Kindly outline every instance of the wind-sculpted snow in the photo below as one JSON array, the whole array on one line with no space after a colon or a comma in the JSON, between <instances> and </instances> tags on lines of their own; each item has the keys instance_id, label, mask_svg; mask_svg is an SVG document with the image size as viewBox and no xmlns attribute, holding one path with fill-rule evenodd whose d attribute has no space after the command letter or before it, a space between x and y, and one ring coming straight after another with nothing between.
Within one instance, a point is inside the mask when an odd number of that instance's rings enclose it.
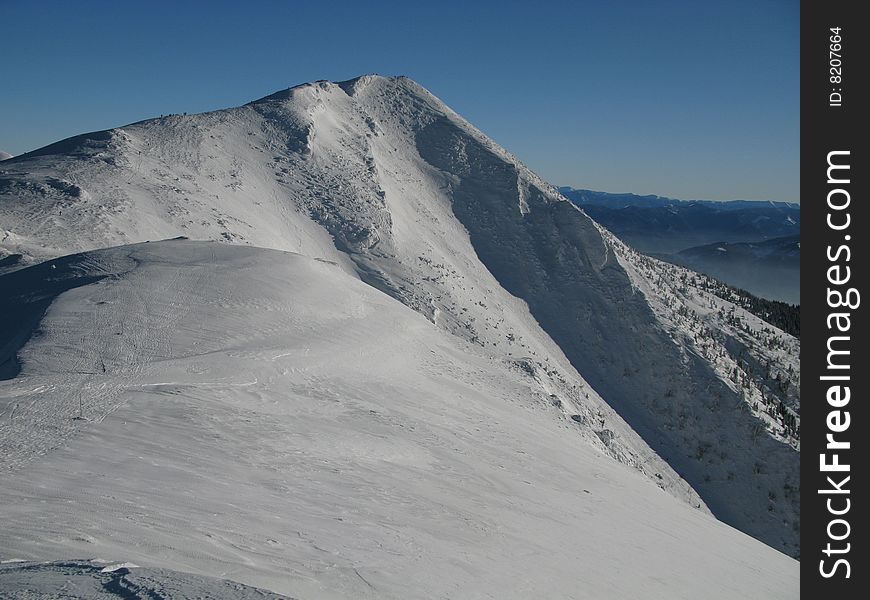
<instances>
[{"instance_id":1,"label":"wind-sculpted snow","mask_svg":"<svg viewBox=\"0 0 870 600\"><path fill-rule=\"evenodd\" d=\"M482 370L525 383L517 405L541 410L576 439L645 475L647 479L703 514L709 507L725 521L790 554L797 551L796 465L797 453L777 432L765 430L769 419L746 403L714 359L677 342L685 324L659 308L671 282L627 263L618 243L516 159L412 80L369 76L342 83L319 82L291 88L242 107L200 115L164 117L72 139L3 162L0 173L0 270L15 273L28 265L77 252L179 236L290 251L335 263L334 271L365 282L411 308L455 344L466 344L487 361ZM51 390L74 387L73 399L95 397L102 415L114 414L124 383L102 386L102 356L128 355L131 365L145 365L165 351L178 320L186 318L186 288L172 288L179 317L159 312L126 316L130 329L154 330L129 348L85 335L65 346L94 346L77 358L98 371L81 372ZM34 426L52 434L15 446L18 465L77 436L77 400L56 423L32 412ZM118 302L139 302L133 291L148 299L151 267L133 273L130 287L111 288ZM368 342L373 351L393 338L393 325L384 325ZM114 327L117 315L99 307L90 313L98 326ZM732 336L757 357L752 336ZM797 345L785 344L783 365L796 355ZM27 345L17 355L25 377L28 351ZM125 375L139 377L139 367L127 366Z\"/></svg>"},{"instance_id":2,"label":"wind-sculpted snow","mask_svg":"<svg viewBox=\"0 0 870 600\"><path fill-rule=\"evenodd\" d=\"M178 572L167 569L142 568L128 563L113 563L106 561L76 559L41 563L22 561L0 563L0 591L4 597L22 599L86 598L90 600L167 600L197 598L207 598L211 600L292 600L287 597L227 580Z\"/></svg>"},{"instance_id":3,"label":"wind-sculpted snow","mask_svg":"<svg viewBox=\"0 0 870 600\"><path fill-rule=\"evenodd\" d=\"M60 292L39 323L40 334L22 348L20 376L0 385L0 437L23 451L38 437L40 453L1 476L0 497L0 591L47 590L62 579L74 590L164 589L181 598L196 593L266 595L224 580L305 599L370 598L792 598L797 592L797 562L659 490L647 477L607 456L604 443L584 436L579 422L560 419L551 399L536 392L533 364L515 365L496 360L480 346L448 333L400 303L345 273L338 265L282 252L222 244L176 240L106 249L62 260L68 273L101 279ZM86 371L85 385L105 391L111 402L70 394ZM51 288L52 263L20 272ZM109 557L117 568L99 569L68 557ZM11 560L61 561L36 565Z\"/></svg>"}]
</instances>

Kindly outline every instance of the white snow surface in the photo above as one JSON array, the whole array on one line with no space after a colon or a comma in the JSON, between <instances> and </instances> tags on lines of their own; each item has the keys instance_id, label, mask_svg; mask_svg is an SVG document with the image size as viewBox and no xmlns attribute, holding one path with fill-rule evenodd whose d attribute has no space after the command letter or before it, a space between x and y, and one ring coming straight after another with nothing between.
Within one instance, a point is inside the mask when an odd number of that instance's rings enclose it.
<instances>
[{"instance_id":1,"label":"white snow surface","mask_svg":"<svg viewBox=\"0 0 870 600\"><path fill-rule=\"evenodd\" d=\"M797 562L662 491L637 470L619 463L593 444L577 423L563 419L524 371L447 332L400 303L344 272L338 265L293 254L214 243L178 240L108 249L57 260L14 273L16 288L35 298L56 295L40 322L40 332L20 351L21 373L0 386L4 475L0 501L0 559L54 560L66 556L95 556L234 581L301 598L788 598L797 595Z\"/></svg>"},{"instance_id":2,"label":"white snow surface","mask_svg":"<svg viewBox=\"0 0 870 600\"><path fill-rule=\"evenodd\" d=\"M456 218L450 191L458 177L437 170L419 156L416 131L448 121L497 156L496 167L508 173L522 170L509 184L514 195L534 184L538 203L544 183L412 80L369 76L340 84L323 82L295 87L241 108L193 116L172 116L66 140L19 159L12 169L0 169L0 226L6 230L0 245L9 257L22 256L11 268L56 256L119 244L183 236L292 251L338 263L343 269L387 292L446 330L486 348L498 360L511 361L535 381L539 393L561 403L565 415L578 415L591 425L583 429L607 440L614 456L643 470L668 490L695 506L704 505L692 489L598 398L531 314L526 303L508 292L480 261L467 229ZM450 131L434 139L450 139Z\"/></svg>"},{"instance_id":3,"label":"white snow surface","mask_svg":"<svg viewBox=\"0 0 870 600\"><path fill-rule=\"evenodd\" d=\"M104 560L69 559L60 561L18 561L14 564L0 564L0 590L4 598L45 600L54 599L86 598L90 600L144 599L168 598L223 600L272 600L286 597L224 579L201 576L166 569L142 568L129 563L113 565L103 568Z\"/></svg>"},{"instance_id":4,"label":"white snow surface","mask_svg":"<svg viewBox=\"0 0 870 600\"><path fill-rule=\"evenodd\" d=\"M797 553L799 452L727 377L738 356L797 365L798 341L776 330L781 346L769 351L751 333L728 330L731 341L711 350L694 342L696 324L675 311L697 294L660 265L637 257L513 157L408 78L368 76L347 82L303 84L239 108L198 115L165 117L72 138L2 163L0 177L0 301L30 316L10 319L16 332L0 355L13 379L0 383L1 517L0 547L12 557L45 560L87 555L225 578L301 597L716 597L794 597L798 564L710 518L708 506L717 517L783 551ZM180 236L223 244L180 241L132 244ZM719 331L725 325L711 312L705 325Z\"/></svg>"}]
</instances>

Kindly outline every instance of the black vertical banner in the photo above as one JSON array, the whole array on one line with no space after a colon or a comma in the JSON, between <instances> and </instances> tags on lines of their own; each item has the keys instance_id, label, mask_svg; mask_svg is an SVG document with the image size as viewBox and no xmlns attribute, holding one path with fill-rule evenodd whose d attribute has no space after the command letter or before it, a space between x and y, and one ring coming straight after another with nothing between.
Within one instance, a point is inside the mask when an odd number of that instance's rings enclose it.
<instances>
[{"instance_id":1,"label":"black vertical banner","mask_svg":"<svg viewBox=\"0 0 870 600\"><path fill-rule=\"evenodd\" d=\"M870 537L866 529L870 475L867 470L870 414L866 408L870 370L866 313L870 297L865 284L869 260L867 237L870 233L870 213L867 209L868 154L866 150L868 100L865 81L870 69L866 57L870 33L870 24L858 15L862 2L804 2L801 7L801 298L802 302L801 369L801 588L805 598L863 599L870 590L870 564L866 561Z\"/></svg>"}]
</instances>

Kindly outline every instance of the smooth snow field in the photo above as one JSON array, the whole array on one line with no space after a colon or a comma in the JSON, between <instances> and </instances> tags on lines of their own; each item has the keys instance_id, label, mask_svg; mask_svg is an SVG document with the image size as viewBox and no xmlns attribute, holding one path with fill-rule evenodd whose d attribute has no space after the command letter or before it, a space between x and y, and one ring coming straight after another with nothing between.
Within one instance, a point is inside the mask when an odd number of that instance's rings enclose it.
<instances>
[{"instance_id":1,"label":"smooth snow field","mask_svg":"<svg viewBox=\"0 0 870 600\"><path fill-rule=\"evenodd\" d=\"M444 330L407 306L357 279L336 264L281 251L173 239L112 248L56 259L0 277L0 303L18 308L15 321L6 320L6 339L17 340L16 376L0 383L0 595L66 588L108 598L112 589L166 591L175 597L268 597L264 589L302 599L375 598L687 598L793 598L798 596L798 563L662 490L638 470L613 459L538 392L527 372ZM115 576L95 566L132 562ZM15 559L59 564L8 563Z\"/></svg>"}]
</instances>

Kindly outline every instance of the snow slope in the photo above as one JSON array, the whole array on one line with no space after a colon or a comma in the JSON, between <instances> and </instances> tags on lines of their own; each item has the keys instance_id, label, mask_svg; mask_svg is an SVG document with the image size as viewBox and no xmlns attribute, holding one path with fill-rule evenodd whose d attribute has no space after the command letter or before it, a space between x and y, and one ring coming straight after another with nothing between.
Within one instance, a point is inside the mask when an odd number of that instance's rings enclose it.
<instances>
[{"instance_id":1,"label":"snow slope","mask_svg":"<svg viewBox=\"0 0 870 600\"><path fill-rule=\"evenodd\" d=\"M579 423L565 419L526 371L447 331L329 262L276 251L214 243L175 240L119 247L66 257L0 277L0 289L20 291L19 304L37 313L38 327L18 351L20 373L0 385L0 438L3 442L0 496L0 561L91 557L143 566L119 577L105 575L83 561L0 567L0 589L13 590L24 584L49 587L60 578L82 590L108 585L162 586L180 596L205 589L217 597L234 597L220 578L301 598L791 598L798 594L797 562L663 492L636 470L611 458L604 443ZM238 594L262 595L237 586Z\"/></svg>"},{"instance_id":2,"label":"snow slope","mask_svg":"<svg viewBox=\"0 0 870 600\"><path fill-rule=\"evenodd\" d=\"M49 562L14 561L0 564L0 589L5 597L25 599L36 598L43 600L50 598L86 598L90 600L99 600L173 598L200 598L236 600L275 599L283 596L226 580L181 573L166 569L141 568L130 563L109 563L105 561L81 559Z\"/></svg>"},{"instance_id":3,"label":"snow slope","mask_svg":"<svg viewBox=\"0 0 870 600\"><path fill-rule=\"evenodd\" d=\"M410 79L368 76L342 83L320 82L294 87L239 108L192 116L172 116L72 138L5 162L0 170L0 269L12 272L28 264L84 250L180 236L291 251L330 261L421 314L441 330L474 345L495 363L506 364L527 375L535 392L558 408L558 420L575 416L579 429L606 446L610 455L640 471L671 494L788 553L798 554L798 498L798 449L770 431L745 396L728 381L718 363L691 345L686 323L671 316L658 299L674 297L671 280L633 263L615 240L518 161ZM762 356L767 351L747 335L742 341ZM796 341L787 349L796 357ZM728 344L726 352L743 352Z\"/></svg>"}]
</instances>

